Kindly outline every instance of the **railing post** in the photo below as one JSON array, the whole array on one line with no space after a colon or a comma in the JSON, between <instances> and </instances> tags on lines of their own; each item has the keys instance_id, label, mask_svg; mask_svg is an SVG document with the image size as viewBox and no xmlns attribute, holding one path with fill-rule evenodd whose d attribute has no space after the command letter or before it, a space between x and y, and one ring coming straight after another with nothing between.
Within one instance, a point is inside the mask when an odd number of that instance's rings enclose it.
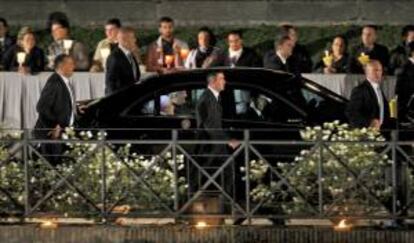
<instances>
[{"instance_id":1,"label":"railing post","mask_svg":"<svg viewBox=\"0 0 414 243\"><path fill-rule=\"evenodd\" d=\"M319 146L319 152L318 169L317 174L318 172L318 195L319 213L321 217L323 214L323 146L322 131L320 131L320 133L318 137L318 141L317 142Z\"/></svg>"},{"instance_id":2,"label":"railing post","mask_svg":"<svg viewBox=\"0 0 414 243\"><path fill-rule=\"evenodd\" d=\"M398 135L397 130L392 130L391 133L391 142L392 170L392 189L393 187L392 194L393 199L392 202L392 214L395 218L397 211L397 202L398 198L397 191L397 145Z\"/></svg>"},{"instance_id":3,"label":"railing post","mask_svg":"<svg viewBox=\"0 0 414 243\"><path fill-rule=\"evenodd\" d=\"M101 183L102 181L101 190L101 194L102 208L101 212L102 222L105 223L107 222L107 197L106 192L107 194L106 177L107 170L106 167L106 163L105 142L105 133L103 129L98 132L102 135L97 137L101 139L101 140L97 146L101 146L101 153L102 157L101 164Z\"/></svg>"},{"instance_id":4,"label":"railing post","mask_svg":"<svg viewBox=\"0 0 414 243\"><path fill-rule=\"evenodd\" d=\"M174 181L174 213L178 212L179 206L179 198L178 179L178 175L177 156L177 149L178 135L178 131L174 129L173 131L172 129L172 157L173 161Z\"/></svg>"},{"instance_id":5,"label":"railing post","mask_svg":"<svg viewBox=\"0 0 414 243\"><path fill-rule=\"evenodd\" d=\"M24 181L25 185L24 198L24 205L25 211L24 216L27 217L30 211L30 192L29 183L30 179L29 170L29 160L28 156L29 142L29 133L28 129L24 129L23 132L23 147L22 145L23 151L24 171L24 177L25 177Z\"/></svg>"},{"instance_id":6,"label":"railing post","mask_svg":"<svg viewBox=\"0 0 414 243\"><path fill-rule=\"evenodd\" d=\"M244 150L245 154L244 158L245 156L246 180L246 208L248 224L251 225L251 214L250 195L250 159L249 154L250 142L249 144L250 138L250 131L246 129L245 131L244 129L244 144L245 148Z\"/></svg>"}]
</instances>

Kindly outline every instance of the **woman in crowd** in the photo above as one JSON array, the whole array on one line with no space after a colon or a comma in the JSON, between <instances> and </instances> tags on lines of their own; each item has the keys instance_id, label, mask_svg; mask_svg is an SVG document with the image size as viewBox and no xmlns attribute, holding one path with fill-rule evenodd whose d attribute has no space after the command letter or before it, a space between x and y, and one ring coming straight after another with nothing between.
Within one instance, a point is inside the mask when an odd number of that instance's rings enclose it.
<instances>
[{"instance_id":1,"label":"woman in crowd","mask_svg":"<svg viewBox=\"0 0 414 243\"><path fill-rule=\"evenodd\" d=\"M326 51L320 61L316 64L315 69L316 72L320 72L326 74L343 73L347 72L348 59L347 47L347 43L346 39L342 36L336 36L333 40L330 49Z\"/></svg>"},{"instance_id":2,"label":"woman in crowd","mask_svg":"<svg viewBox=\"0 0 414 243\"><path fill-rule=\"evenodd\" d=\"M197 39L198 46L190 52L187 58L185 63L185 67L189 69L200 68L205 68L209 67L212 61L212 56L217 54L220 48L215 47L216 39L212 31L208 27L204 27L198 30Z\"/></svg>"},{"instance_id":3,"label":"woman in crowd","mask_svg":"<svg viewBox=\"0 0 414 243\"><path fill-rule=\"evenodd\" d=\"M20 29L17 38L17 43L13 46L4 54L2 62L5 70L10 71L17 71L24 74L32 74L40 72L44 70L45 64L45 58L43 50L36 46L36 39L34 33L30 27L24 27Z\"/></svg>"}]
</instances>

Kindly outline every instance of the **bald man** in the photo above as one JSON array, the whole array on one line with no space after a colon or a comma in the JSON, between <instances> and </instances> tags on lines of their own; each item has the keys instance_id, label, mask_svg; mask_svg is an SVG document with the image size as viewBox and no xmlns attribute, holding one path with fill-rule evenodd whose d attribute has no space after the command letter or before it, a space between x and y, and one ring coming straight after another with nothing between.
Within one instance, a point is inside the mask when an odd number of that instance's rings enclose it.
<instances>
[{"instance_id":1,"label":"bald man","mask_svg":"<svg viewBox=\"0 0 414 243\"><path fill-rule=\"evenodd\" d=\"M365 66L365 74L366 78L363 83L353 89L350 100L346 109L346 115L351 125L351 126L359 128L366 127L373 127L379 129L388 127L390 120L388 102L380 86L383 79L383 68L381 63L377 60L373 60Z\"/></svg>"}]
</instances>

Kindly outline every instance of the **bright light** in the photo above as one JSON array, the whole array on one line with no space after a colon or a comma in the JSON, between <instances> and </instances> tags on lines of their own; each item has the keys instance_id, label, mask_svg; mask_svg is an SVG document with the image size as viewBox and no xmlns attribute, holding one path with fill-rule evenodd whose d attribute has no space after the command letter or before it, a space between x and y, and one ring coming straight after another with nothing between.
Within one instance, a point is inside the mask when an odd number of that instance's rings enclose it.
<instances>
[{"instance_id":1,"label":"bright light","mask_svg":"<svg viewBox=\"0 0 414 243\"><path fill-rule=\"evenodd\" d=\"M207 223L203 221L199 221L195 226L196 228L201 229L205 228L209 225Z\"/></svg>"},{"instance_id":2,"label":"bright light","mask_svg":"<svg viewBox=\"0 0 414 243\"><path fill-rule=\"evenodd\" d=\"M57 223L52 221L53 220L47 220L43 222L40 225L41 228L46 229L54 229L58 228L58 224Z\"/></svg>"},{"instance_id":3,"label":"bright light","mask_svg":"<svg viewBox=\"0 0 414 243\"><path fill-rule=\"evenodd\" d=\"M338 231L348 231L350 230L352 226L351 224L347 224L346 221L346 219L342 219L338 224L339 225L334 226L334 229Z\"/></svg>"}]
</instances>

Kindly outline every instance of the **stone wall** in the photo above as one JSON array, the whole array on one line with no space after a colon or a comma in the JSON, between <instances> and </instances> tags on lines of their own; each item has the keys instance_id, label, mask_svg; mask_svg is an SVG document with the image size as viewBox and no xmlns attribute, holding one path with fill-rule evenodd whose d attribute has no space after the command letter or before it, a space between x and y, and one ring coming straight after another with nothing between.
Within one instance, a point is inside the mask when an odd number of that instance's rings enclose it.
<instances>
[{"instance_id":1,"label":"stone wall","mask_svg":"<svg viewBox=\"0 0 414 243\"><path fill-rule=\"evenodd\" d=\"M0 16L7 18L12 25L28 25L43 27L50 12L57 11L65 12L71 20L72 25L88 26L101 25L110 17L118 17L126 23L141 27L152 27L157 24L156 20L160 17L166 15L170 16L177 20L177 24L183 26L197 26L201 25L220 26L234 25L239 26L253 26L263 24L278 24L287 22L297 25L317 25L346 24L359 24L372 23L390 25L399 25L413 22L412 15L414 11L414 1L404 0L387 1L383 0L243 0L239 1L231 0L139 0L47 0L0 0Z\"/></svg>"}]
</instances>

